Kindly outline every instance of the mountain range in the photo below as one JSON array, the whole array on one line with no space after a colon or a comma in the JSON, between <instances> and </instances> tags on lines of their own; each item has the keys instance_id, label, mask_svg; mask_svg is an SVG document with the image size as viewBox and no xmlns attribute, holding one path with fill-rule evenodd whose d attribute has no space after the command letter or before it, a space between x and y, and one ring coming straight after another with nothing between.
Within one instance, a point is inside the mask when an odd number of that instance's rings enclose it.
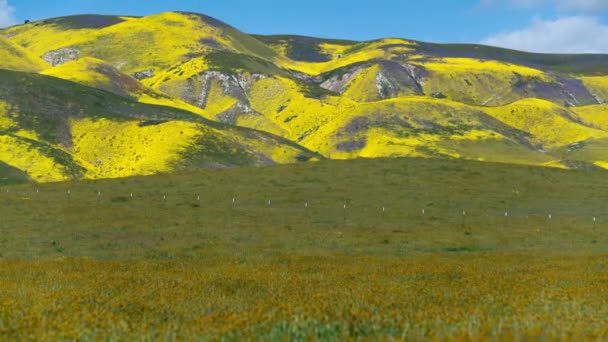
<instances>
[{"instance_id":1,"label":"mountain range","mask_svg":"<svg viewBox=\"0 0 608 342\"><path fill-rule=\"evenodd\" d=\"M247 34L214 18L195 13L171 12L145 17L83 15L35 21L0 30L0 183L16 178L39 182L123 177L211 168L305 162L327 159L418 157L462 159L576 169L608 168L608 55L570 55L536 54L478 45L443 45L393 38L362 42L285 35L265 36Z\"/></svg>"}]
</instances>

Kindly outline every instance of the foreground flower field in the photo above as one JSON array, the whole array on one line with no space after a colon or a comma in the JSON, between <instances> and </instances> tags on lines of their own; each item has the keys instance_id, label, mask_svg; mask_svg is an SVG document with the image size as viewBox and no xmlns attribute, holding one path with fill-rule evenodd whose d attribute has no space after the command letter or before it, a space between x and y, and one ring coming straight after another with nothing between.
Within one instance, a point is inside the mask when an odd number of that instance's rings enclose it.
<instances>
[{"instance_id":1,"label":"foreground flower field","mask_svg":"<svg viewBox=\"0 0 608 342\"><path fill-rule=\"evenodd\" d=\"M0 341L52 341L311 340L608 340L608 188L604 172L577 172L482 163L406 159L311 163L301 165L202 172L116 180L35 185L6 186L0 189Z\"/></svg>"},{"instance_id":2,"label":"foreground flower field","mask_svg":"<svg viewBox=\"0 0 608 342\"><path fill-rule=\"evenodd\" d=\"M608 257L545 257L490 255L454 256L423 256L411 258L344 256L291 257L281 256L234 260L228 259L182 260L147 262L108 262L79 259L63 259L35 262L0 262L0 333L4 340L119 340L260 339L284 340L384 338L389 339L538 339L608 339L608 287Z\"/></svg>"}]
</instances>

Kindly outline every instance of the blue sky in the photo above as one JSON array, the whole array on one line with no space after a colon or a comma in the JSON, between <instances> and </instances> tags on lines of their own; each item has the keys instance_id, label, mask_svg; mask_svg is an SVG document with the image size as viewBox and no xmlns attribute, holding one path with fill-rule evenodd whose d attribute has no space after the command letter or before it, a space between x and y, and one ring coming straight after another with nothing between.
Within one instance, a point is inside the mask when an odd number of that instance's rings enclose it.
<instances>
[{"instance_id":1,"label":"blue sky","mask_svg":"<svg viewBox=\"0 0 608 342\"><path fill-rule=\"evenodd\" d=\"M0 0L0 27L21 22L26 19L34 20L59 16L84 13L146 15L173 10L183 10L204 13L224 21L246 32L264 34L284 33L358 40L365 40L383 37L399 37L436 42L477 42L539 52L608 52L608 7L608 0L427 0L423 1L393 0L289 0L85 0Z\"/></svg>"}]
</instances>

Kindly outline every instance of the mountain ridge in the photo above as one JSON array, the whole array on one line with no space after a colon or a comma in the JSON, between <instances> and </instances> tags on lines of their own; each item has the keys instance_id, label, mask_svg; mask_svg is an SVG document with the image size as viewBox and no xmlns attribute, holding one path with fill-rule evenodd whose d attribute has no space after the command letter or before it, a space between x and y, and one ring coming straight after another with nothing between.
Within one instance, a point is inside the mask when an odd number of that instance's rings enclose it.
<instances>
[{"instance_id":1,"label":"mountain ridge","mask_svg":"<svg viewBox=\"0 0 608 342\"><path fill-rule=\"evenodd\" d=\"M71 87L49 108L76 108L82 112L78 125L67 119L71 114L54 109L67 125L61 142L54 136L43 136L27 127L17 126L13 112L22 111L21 115L39 117L49 104L19 101L15 95L29 97L39 89L40 101L48 101L43 92L54 92L46 86L51 80L5 73L0 75L0 128L10 129L11 139L31 139L54 146L71 140L95 146L127 172L93 171L89 161L82 176L86 178L140 175L142 166L128 167L129 160L123 150L103 148L107 142L91 140L74 140L67 135L71 129L86 135L86 129L105 134L111 129L136 133L135 122L125 126L107 118L97 127L98 108L114 110L119 98L144 111L158 113L169 107L188 115L173 119L175 127L187 127L192 136L174 143L195 147L199 156L213 155L215 142L226 139L241 147L224 151L223 162L194 162L199 158L187 153L184 162L192 161L187 168L237 166L239 151L249 151L244 163L292 162L323 158L341 159L391 157L456 158L569 168L608 167L608 157L599 148L608 137L608 126L604 123L608 98L608 55L580 54L537 54L473 44L436 44L398 38L357 41L289 35L250 35L210 16L188 12L167 12L144 17L95 15L68 16L37 21L0 30L0 57L20 50L22 57L0 63L0 69L41 74L70 81ZM211 134L208 141L190 129L190 122L198 120L207 126L217 122L224 127L244 127L257 131L231 131L218 140ZM133 133L135 141L123 140L119 145L134 146L147 135ZM161 170L147 169L146 173L179 171L183 166L173 167L168 163ZM31 83L26 89L14 83L15 76ZM110 93L95 96L80 85ZM0 161L15 167L17 162L10 162L10 150ZM28 163L20 162L18 169L28 171ZM139 118L157 119L144 113ZM62 144L70 156L70 145ZM146 149L160 149L163 143ZM282 150L288 157L277 155Z\"/></svg>"}]
</instances>

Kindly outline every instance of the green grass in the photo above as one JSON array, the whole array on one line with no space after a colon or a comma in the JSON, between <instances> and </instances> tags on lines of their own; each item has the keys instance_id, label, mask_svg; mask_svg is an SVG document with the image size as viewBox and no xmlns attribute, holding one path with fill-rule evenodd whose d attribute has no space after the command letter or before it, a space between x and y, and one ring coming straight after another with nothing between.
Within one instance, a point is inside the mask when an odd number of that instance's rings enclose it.
<instances>
[{"instance_id":1,"label":"green grass","mask_svg":"<svg viewBox=\"0 0 608 342\"><path fill-rule=\"evenodd\" d=\"M1 288L0 337L10 340L185 340L210 339L278 341L388 339L421 340L505 340L605 339L606 296L608 232L606 173L557 170L486 163L413 159L325 161L321 162L262 168L246 168L113 180L0 187L0 284Z\"/></svg>"},{"instance_id":2,"label":"green grass","mask_svg":"<svg viewBox=\"0 0 608 342\"><path fill-rule=\"evenodd\" d=\"M274 167L234 169L127 179L9 187L9 192L0 191L0 214L3 218L3 232L6 243L0 247L3 256L13 259L64 256L118 259L198 258L211 256L254 257L286 253L290 255L362 254L402 256L432 253L500 253L587 254L604 253L608 247L607 181L605 172L583 172L476 162L412 159L332 161ZM593 216L598 220L594 231Z\"/></svg>"},{"instance_id":3,"label":"green grass","mask_svg":"<svg viewBox=\"0 0 608 342\"><path fill-rule=\"evenodd\" d=\"M20 184L29 183L29 178L26 174L21 171L10 166L0 161L0 186Z\"/></svg>"}]
</instances>

